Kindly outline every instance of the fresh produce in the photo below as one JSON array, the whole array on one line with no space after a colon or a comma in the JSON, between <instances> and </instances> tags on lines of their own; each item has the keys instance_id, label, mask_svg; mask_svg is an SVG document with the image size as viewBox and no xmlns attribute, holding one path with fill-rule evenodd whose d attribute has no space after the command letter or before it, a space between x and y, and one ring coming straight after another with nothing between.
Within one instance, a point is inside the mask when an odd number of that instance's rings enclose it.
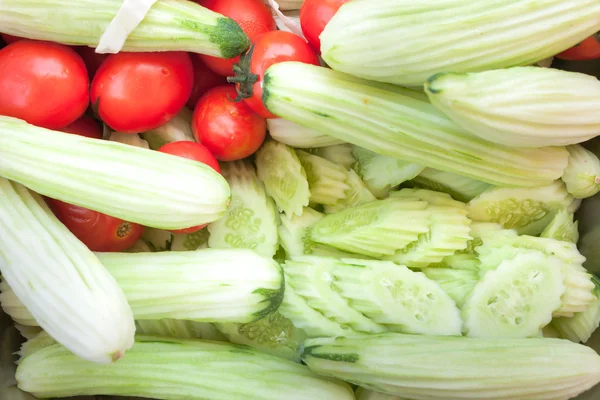
<instances>
[{"instance_id":1,"label":"fresh produce","mask_svg":"<svg viewBox=\"0 0 600 400\"><path fill-rule=\"evenodd\" d=\"M103 61L109 56L109 54L97 53L95 48L84 46L75 47L76 52L82 57L86 66L90 80L92 80Z\"/></svg>"},{"instance_id":2,"label":"fresh produce","mask_svg":"<svg viewBox=\"0 0 600 400\"><path fill-rule=\"evenodd\" d=\"M539 237L554 239L567 242L577 243L579 239L578 221L574 221L574 214L570 212L566 209L562 209L556 213L555 217L552 220L541 233Z\"/></svg>"},{"instance_id":3,"label":"fresh produce","mask_svg":"<svg viewBox=\"0 0 600 400\"><path fill-rule=\"evenodd\" d=\"M313 148L329 146L344 143L340 140L295 123L281 118L275 118L273 119L267 119L267 125L270 136L279 142L297 148Z\"/></svg>"},{"instance_id":4,"label":"fresh produce","mask_svg":"<svg viewBox=\"0 0 600 400\"><path fill-rule=\"evenodd\" d=\"M183 107L179 113L165 124L155 129L142 133L141 135L148 143L150 149L157 150L169 143L183 141L195 141L191 126L192 116L192 111L186 107Z\"/></svg>"},{"instance_id":5,"label":"fresh produce","mask_svg":"<svg viewBox=\"0 0 600 400\"><path fill-rule=\"evenodd\" d=\"M567 164L568 152L562 147L549 147L532 149L507 147L494 144L469 134L438 111L429 103L415 99L414 92L397 87L371 83L348 75L321 67L294 62L285 62L274 65L267 70L263 85L264 94L263 101L268 109L279 116L378 153L429 167L456 173L495 185L536 187L546 185L561 177Z\"/></svg>"},{"instance_id":6,"label":"fresh produce","mask_svg":"<svg viewBox=\"0 0 600 400\"><path fill-rule=\"evenodd\" d=\"M248 323L266 317L277 309L282 300L284 283L281 268L277 263L248 250L238 249L230 250L205 249L196 251L176 251L152 253L95 253L99 259L123 291L137 320L157 320L165 318L186 319L199 321ZM31 321L35 319L28 317L23 305L16 302L9 290L4 290L3 295L9 302L7 311L14 315L22 324L31 326L40 325Z\"/></svg>"},{"instance_id":7,"label":"fresh produce","mask_svg":"<svg viewBox=\"0 0 600 400\"><path fill-rule=\"evenodd\" d=\"M453 0L442 3L429 2L416 8L412 0L353 0L341 8L326 26L320 37L322 57L331 68L368 79L408 86L420 86L432 75L442 72L475 72L524 65L530 65L569 48L597 31L600 24L600 4L595 0L521 0L474 2L470 0ZM528 30L522 30L525 23Z\"/></svg>"},{"instance_id":8,"label":"fresh produce","mask_svg":"<svg viewBox=\"0 0 600 400\"><path fill-rule=\"evenodd\" d=\"M76 120L72 123L61 129L62 132L69 133L96 139L102 139L103 135L103 130L99 124L98 121L90 117L84 115L80 118Z\"/></svg>"},{"instance_id":9,"label":"fresh produce","mask_svg":"<svg viewBox=\"0 0 600 400\"><path fill-rule=\"evenodd\" d=\"M279 117L265 107L262 100L263 95L264 75L267 69L272 65L287 61L293 61L316 65L319 65L319 58L306 41L302 38L289 32L281 31L271 31L260 36L251 47L249 51L242 56L239 63L234 67L235 77L228 78L229 82L236 83L237 93L236 101L243 101L255 112L264 118L271 119Z\"/></svg>"},{"instance_id":10,"label":"fresh produce","mask_svg":"<svg viewBox=\"0 0 600 400\"><path fill-rule=\"evenodd\" d=\"M190 54L194 71L194 85L190 96L187 102L187 106L193 110L199 98L210 89L217 86L223 85L227 83L226 78L216 73L207 66L198 54Z\"/></svg>"},{"instance_id":11,"label":"fresh produce","mask_svg":"<svg viewBox=\"0 0 600 400\"><path fill-rule=\"evenodd\" d=\"M198 143L190 141L176 141L164 145L157 150L160 152L165 153L200 162L209 166L218 173L222 173L218 162L206 147Z\"/></svg>"},{"instance_id":12,"label":"fresh produce","mask_svg":"<svg viewBox=\"0 0 600 400\"><path fill-rule=\"evenodd\" d=\"M215 342L169 338L146 336L138 336L127 357L112 365L98 366L77 358L60 345L54 344L25 355L17 369L17 381L20 388L39 397L63 397L92 394L121 395L132 395L142 397L172 397L171 393L178 393L188 399L242 398L256 400L271 400L280 399L283 392L290 398L303 399L353 400L353 392L347 384L337 380L318 377L305 366L276 357L265 354L244 346ZM130 382L139 382L132 386Z\"/></svg>"},{"instance_id":13,"label":"fresh produce","mask_svg":"<svg viewBox=\"0 0 600 400\"><path fill-rule=\"evenodd\" d=\"M600 81L595 77L586 74L563 71L551 68L527 67L515 67L511 68L471 73L442 73L429 78L425 85L425 90L433 105L470 133L495 143L509 146L530 147L558 146L575 144L586 141L600 134L600 117L596 117L593 111L600 106L595 104L600 95Z\"/></svg>"},{"instance_id":14,"label":"fresh produce","mask_svg":"<svg viewBox=\"0 0 600 400\"><path fill-rule=\"evenodd\" d=\"M350 189L349 185L345 182L348 176L348 171L342 166L332 162L326 159L300 150L295 150L308 180L310 195L309 202L313 204L320 204L328 206L333 206L346 197L346 192Z\"/></svg>"},{"instance_id":15,"label":"fresh produce","mask_svg":"<svg viewBox=\"0 0 600 400\"><path fill-rule=\"evenodd\" d=\"M356 160L353 154L353 146L344 142L343 144L338 144L313 148L306 150L310 153L330 161L343 167L347 170L350 170L356 161Z\"/></svg>"},{"instance_id":16,"label":"fresh produce","mask_svg":"<svg viewBox=\"0 0 600 400\"><path fill-rule=\"evenodd\" d=\"M73 50L63 45L52 43L23 40L6 47L0 51L0 68L3 72L0 76L0 115L10 116L23 119L32 124L52 129L61 129L72 123L83 115L89 104L89 95L88 88L89 82L85 65L80 56Z\"/></svg>"},{"instance_id":17,"label":"fresh produce","mask_svg":"<svg viewBox=\"0 0 600 400\"><path fill-rule=\"evenodd\" d=\"M231 58L245 51L250 45L248 38L236 22L220 14L213 12L190 1L168 0L158 0L150 9L146 16L127 38L122 51L131 52L176 51L187 51L227 58ZM0 5L0 25L5 33L18 35L26 38L50 41L72 45L81 45L96 47L101 36L122 5L122 0L107 0L100 2L93 0L17 0L5 0ZM36 13L28 12L35 7Z\"/></svg>"},{"instance_id":18,"label":"fresh produce","mask_svg":"<svg viewBox=\"0 0 600 400\"><path fill-rule=\"evenodd\" d=\"M78 357L98 363L110 363L123 357L133 343L135 329L132 312L121 289L94 254L54 217L39 195L18 184L0 177L0 240L3 244L0 260L2 277L31 314L32 318L51 336Z\"/></svg>"},{"instance_id":19,"label":"fresh produce","mask_svg":"<svg viewBox=\"0 0 600 400\"><path fill-rule=\"evenodd\" d=\"M227 338L210 323L204 323L186 320L172 319L163 319L159 320L140 320L136 321L136 334L140 335L163 336L175 337L182 339L192 339L199 338L207 340L220 341L227 342Z\"/></svg>"},{"instance_id":20,"label":"fresh produce","mask_svg":"<svg viewBox=\"0 0 600 400\"><path fill-rule=\"evenodd\" d=\"M78 206L53 199L47 197L46 202L56 217L82 242L92 251L116 252L127 250L136 242L140 239L144 231L144 226L126 221L104 214Z\"/></svg>"},{"instance_id":21,"label":"fresh produce","mask_svg":"<svg viewBox=\"0 0 600 400\"><path fill-rule=\"evenodd\" d=\"M43 195L113 216L117 218L147 226L166 229L183 229L217 220L226 212L230 198L230 190L226 181L211 168L201 163L115 142L104 141L66 134L32 126L20 120L8 117L0 117L0 176L25 184L29 188Z\"/></svg>"},{"instance_id":22,"label":"fresh produce","mask_svg":"<svg viewBox=\"0 0 600 400\"><path fill-rule=\"evenodd\" d=\"M120 53L109 56L101 65L92 81L90 94L92 103L97 113L104 122L112 128L123 133L138 133L157 128L170 120L183 108L190 96L193 85L193 67L189 54L181 52L163 52L159 53Z\"/></svg>"},{"instance_id":23,"label":"fresh produce","mask_svg":"<svg viewBox=\"0 0 600 400\"><path fill-rule=\"evenodd\" d=\"M448 172L436 170L431 168L424 168L411 182L414 186L431 190L447 193L457 200L467 202L478 196L487 190L490 189L491 185L474 179Z\"/></svg>"},{"instance_id":24,"label":"fresh produce","mask_svg":"<svg viewBox=\"0 0 600 400\"><path fill-rule=\"evenodd\" d=\"M264 4L262 0L194 0L199 4L215 12L230 18L236 22L242 29L252 43L262 34L276 29L275 21L268 7ZM233 66L241 60L239 56L227 59L206 55L200 55L200 59L202 59L208 68L220 75L226 77L233 75Z\"/></svg>"},{"instance_id":25,"label":"fresh produce","mask_svg":"<svg viewBox=\"0 0 600 400\"><path fill-rule=\"evenodd\" d=\"M233 161L245 158L253 154L262 144L266 136L266 120L255 113L243 103L230 101L236 96L235 86L227 84L213 88L203 95L197 103L192 118L192 128L196 141L207 147L219 161Z\"/></svg>"},{"instance_id":26,"label":"fresh produce","mask_svg":"<svg viewBox=\"0 0 600 400\"><path fill-rule=\"evenodd\" d=\"M359 387L355 392L356 400L405 400L400 397L387 394L366 389Z\"/></svg>"},{"instance_id":27,"label":"fresh produce","mask_svg":"<svg viewBox=\"0 0 600 400\"><path fill-rule=\"evenodd\" d=\"M302 32L307 40L316 51L320 53L321 49L320 35L321 35L325 27L343 4L348 2L350 0L305 0L300 9L300 21Z\"/></svg>"},{"instance_id":28,"label":"fresh produce","mask_svg":"<svg viewBox=\"0 0 600 400\"><path fill-rule=\"evenodd\" d=\"M305 342L302 358L311 370L326 376L333 376L375 390L416 400L509 399L565 399L574 397L600 382L600 356L590 348L563 340L543 338L523 339L479 339L455 337L441 337L385 333L339 338L322 338L310 339Z\"/></svg>"},{"instance_id":29,"label":"fresh produce","mask_svg":"<svg viewBox=\"0 0 600 400\"><path fill-rule=\"evenodd\" d=\"M3 39L6 44L10 44L22 39L22 38L8 34L0 33L0 37Z\"/></svg>"},{"instance_id":30,"label":"fresh produce","mask_svg":"<svg viewBox=\"0 0 600 400\"><path fill-rule=\"evenodd\" d=\"M600 161L596 155L592 152L580 145L566 146L569 153L569 158L568 165L561 179L566 185L567 191L576 198L584 198L591 197L600 192Z\"/></svg>"},{"instance_id":31,"label":"fresh produce","mask_svg":"<svg viewBox=\"0 0 600 400\"><path fill-rule=\"evenodd\" d=\"M265 257L273 258L279 245L277 231L278 217L273 200L266 195L264 186L257 176L254 167L248 162L240 161L223 164L223 174L231 187L232 197L231 203L225 216L209 225L208 230L210 234L208 245L212 248L241 248L250 249Z\"/></svg>"},{"instance_id":32,"label":"fresh produce","mask_svg":"<svg viewBox=\"0 0 600 400\"><path fill-rule=\"evenodd\" d=\"M559 333L561 337L565 338L577 343L581 342L586 343L591 337L593 333L600 325L600 299L595 299L583 312L577 313L571 318L562 317L556 318L552 321L552 325Z\"/></svg>"},{"instance_id":33,"label":"fresh produce","mask_svg":"<svg viewBox=\"0 0 600 400\"><path fill-rule=\"evenodd\" d=\"M596 59L600 57L600 49L599 34L597 33L579 43L572 47L556 55L557 58L565 60L589 60Z\"/></svg>"},{"instance_id":34,"label":"fresh produce","mask_svg":"<svg viewBox=\"0 0 600 400\"><path fill-rule=\"evenodd\" d=\"M363 181L354 170L348 170L347 174L345 177L345 182L349 188L345 191L344 195L345 196L332 205L324 205L324 211L328 214L332 214L343 210L347 208L353 207L368 203L376 200L375 197L367 187Z\"/></svg>"}]
</instances>

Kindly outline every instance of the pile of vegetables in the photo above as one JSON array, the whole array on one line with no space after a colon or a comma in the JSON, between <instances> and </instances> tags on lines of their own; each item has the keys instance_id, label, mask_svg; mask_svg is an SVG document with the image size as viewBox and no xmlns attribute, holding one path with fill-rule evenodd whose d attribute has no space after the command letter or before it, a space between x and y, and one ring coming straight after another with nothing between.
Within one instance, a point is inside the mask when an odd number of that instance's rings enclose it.
<instances>
[{"instance_id":1,"label":"pile of vegetables","mask_svg":"<svg viewBox=\"0 0 600 400\"><path fill-rule=\"evenodd\" d=\"M0 398L19 389L40 398L91 395L133 396L162 399L429 399L571 399L600 383L600 355L585 345L600 325L600 279L585 268L576 213L582 202L600 192L600 155L592 140L600 135L600 81L595 77L548 67L547 58L586 60L599 58L600 0L540 0L415 2L406 0L314 0L279 2L271 0L85 0L7 0L0 2L0 30L4 44L0 56L0 305L24 338L14 380L0 387Z\"/></svg>"}]
</instances>

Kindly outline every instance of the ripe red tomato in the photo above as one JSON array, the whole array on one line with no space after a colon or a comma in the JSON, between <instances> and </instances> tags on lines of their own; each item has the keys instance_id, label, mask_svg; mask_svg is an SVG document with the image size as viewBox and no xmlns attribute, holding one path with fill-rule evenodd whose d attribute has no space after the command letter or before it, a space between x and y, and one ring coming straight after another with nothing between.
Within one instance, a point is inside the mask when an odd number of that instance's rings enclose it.
<instances>
[{"instance_id":1,"label":"ripe red tomato","mask_svg":"<svg viewBox=\"0 0 600 400\"><path fill-rule=\"evenodd\" d=\"M75 49L80 55L83 59L86 65L88 72L89 78L93 79L94 76L102 63L108 56L108 54L102 54L96 53L94 48L92 48L86 46L82 46Z\"/></svg>"},{"instance_id":2,"label":"ripe red tomato","mask_svg":"<svg viewBox=\"0 0 600 400\"><path fill-rule=\"evenodd\" d=\"M320 36L324 29L331 19L343 4L348 2L350 0L305 0L300 9L300 23L304 36L315 50L320 54Z\"/></svg>"},{"instance_id":3,"label":"ripe red tomato","mask_svg":"<svg viewBox=\"0 0 600 400\"><path fill-rule=\"evenodd\" d=\"M185 52L125 53L109 55L95 74L91 87L91 101L101 119L115 131L134 134L154 129L168 122L183 108L190 96L193 85L193 66L189 55Z\"/></svg>"},{"instance_id":4,"label":"ripe red tomato","mask_svg":"<svg viewBox=\"0 0 600 400\"><path fill-rule=\"evenodd\" d=\"M186 141L170 142L162 147L157 151L201 162L213 168L216 172L220 173L220 167L218 162L210 151L204 145L194 142ZM207 224L197 226L173 231L170 232L176 233L187 234L196 232L207 226Z\"/></svg>"},{"instance_id":5,"label":"ripe red tomato","mask_svg":"<svg viewBox=\"0 0 600 400\"><path fill-rule=\"evenodd\" d=\"M188 98L187 106L193 109L195 106L198 100L205 92L214 87L225 84L227 83L226 78L214 72L213 70L209 69L199 56L199 54L193 53L192 52L191 57L194 70L194 85L189 100Z\"/></svg>"},{"instance_id":6,"label":"ripe red tomato","mask_svg":"<svg viewBox=\"0 0 600 400\"><path fill-rule=\"evenodd\" d=\"M87 109L89 102L89 80L84 62L75 51L67 46L55 43L27 40L19 40L0 50L0 108L0 115L10 116L22 119L32 124L50 129L61 129L79 118Z\"/></svg>"},{"instance_id":7,"label":"ripe red tomato","mask_svg":"<svg viewBox=\"0 0 600 400\"><path fill-rule=\"evenodd\" d=\"M196 0L199 4L213 11L226 16L237 22L252 42L261 34L276 29L276 24L269 8L260 0ZM233 75L233 65L239 62L239 56L229 59L225 59L204 55L199 55L209 68L218 74L226 77Z\"/></svg>"},{"instance_id":8,"label":"ripe red tomato","mask_svg":"<svg viewBox=\"0 0 600 400\"><path fill-rule=\"evenodd\" d=\"M262 82L265 72L271 65L286 61L295 61L319 66L319 57L304 39L292 33L284 31L272 31L263 34L259 37L249 51L243 55L239 64L240 70L236 71L236 77L228 78L228 82L237 83L237 94L236 101L243 100L255 112L264 118L270 119L279 118L268 111L262 102Z\"/></svg>"},{"instance_id":9,"label":"ripe red tomato","mask_svg":"<svg viewBox=\"0 0 600 400\"><path fill-rule=\"evenodd\" d=\"M584 41L557 55L556 56L557 58L565 60L591 60L595 59L600 58L600 32L592 36L584 40Z\"/></svg>"},{"instance_id":10,"label":"ripe red tomato","mask_svg":"<svg viewBox=\"0 0 600 400\"><path fill-rule=\"evenodd\" d=\"M62 132L80 135L80 136L84 136L89 138L102 139L103 135L103 130L99 123L94 119L85 115L83 116L66 127L61 129Z\"/></svg>"},{"instance_id":11,"label":"ripe red tomato","mask_svg":"<svg viewBox=\"0 0 600 400\"><path fill-rule=\"evenodd\" d=\"M82 242L92 251L105 252L118 252L126 250L132 246L136 241L140 239L144 231L144 227L138 224L129 222L91 210L54 199L46 198L46 202L57 218Z\"/></svg>"},{"instance_id":12,"label":"ripe red tomato","mask_svg":"<svg viewBox=\"0 0 600 400\"><path fill-rule=\"evenodd\" d=\"M216 158L221 161L232 161L246 158L255 152L262 144L266 135L266 120L252 111L242 102L233 102L229 100L237 95L234 85L223 85L210 90L199 100L194 111L192 121L192 128L196 141L205 145Z\"/></svg>"},{"instance_id":13,"label":"ripe red tomato","mask_svg":"<svg viewBox=\"0 0 600 400\"><path fill-rule=\"evenodd\" d=\"M22 38L15 36L3 33L0 33L0 35L6 44L10 44L22 39Z\"/></svg>"}]
</instances>

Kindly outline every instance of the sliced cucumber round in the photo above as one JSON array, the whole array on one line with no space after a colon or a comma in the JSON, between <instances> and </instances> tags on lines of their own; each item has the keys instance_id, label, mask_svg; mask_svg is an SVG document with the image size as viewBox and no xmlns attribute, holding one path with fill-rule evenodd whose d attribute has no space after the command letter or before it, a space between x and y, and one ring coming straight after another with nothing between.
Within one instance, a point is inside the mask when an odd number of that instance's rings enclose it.
<instances>
[{"instance_id":1,"label":"sliced cucumber round","mask_svg":"<svg viewBox=\"0 0 600 400\"><path fill-rule=\"evenodd\" d=\"M564 282L563 263L556 258L547 256L538 252L519 253L513 258L502 262L496 270L490 271L476 284L463 309L464 330L467 335L473 337L502 338L520 338L540 336L542 328L552 321L552 314L562 306L561 298L566 289Z\"/></svg>"}]
</instances>

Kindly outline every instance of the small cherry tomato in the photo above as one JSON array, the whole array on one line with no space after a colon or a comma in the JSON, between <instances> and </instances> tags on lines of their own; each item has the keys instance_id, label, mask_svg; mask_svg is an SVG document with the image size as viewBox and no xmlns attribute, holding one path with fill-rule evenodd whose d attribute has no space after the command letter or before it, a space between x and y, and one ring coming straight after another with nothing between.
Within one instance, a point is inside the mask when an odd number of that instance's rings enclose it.
<instances>
[{"instance_id":1,"label":"small cherry tomato","mask_svg":"<svg viewBox=\"0 0 600 400\"><path fill-rule=\"evenodd\" d=\"M67 46L54 43L29 40L19 40L0 50L0 108L0 115L10 116L22 119L32 124L50 129L60 129L70 124L83 115L89 104L89 80L84 62L74 50Z\"/></svg>"},{"instance_id":2,"label":"small cherry tomato","mask_svg":"<svg viewBox=\"0 0 600 400\"><path fill-rule=\"evenodd\" d=\"M89 138L102 139L103 135L103 130L99 123L94 119L85 115L80 118L64 128L61 129L62 132L80 135L80 136L84 136Z\"/></svg>"},{"instance_id":3,"label":"small cherry tomato","mask_svg":"<svg viewBox=\"0 0 600 400\"><path fill-rule=\"evenodd\" d=\"M300 9L300 23L304 36L314 49L320 54L320 36L325 27L337 12L341 6L350 0L305 0Z\"/></svg>"},{"instance_id":4,"label":"small cherry tomato","mask_svg":"<svg viewBox=\"0 0 600 400\"><path fill-rule=\"evenodd\" d=\"M266 120L252 111L245 103L229 101L237 94L234 85L223 85L210 90L198 101L192 117L192 129L197 142L206 146L219 161L232 161L242 159L251 155L262 145L266 135Z\"/></svg>"},{"instance_id":5,"label":"small cherry tomato","mask_svg":"<svg viewBox=\"0 0 600 400\"><path fill-rule=\"evenodd\" d=\"M563 52L556 55L557 58L565 60L591 60L595 59L600 58L600 32L599 32L580 43Z\"/></svg>"},{"instance_id":6,"label":"small cherry tomato","mask_svg":"<svg viewBox=\"0 0 600 400\"><path fill-rule=\"evenodd\" d=\"M82 46L75 49L80 55L84 61L86 65L88 72L89 78L92 79L96 73L102 63L108 56L108 54L102 54L96 53L94 48L92 48L86 46Z\"/></svg>"},{"instance_id":7,"label":"small cherry tomato","mask_svg":"<svg viewBox=\"0 0 600 400\"><path fill-rule=\"evenodd\" d=\"M217 172L220 173L220 167L217 160L207 148L201 144L195 142L185 141L180 141L176 142L172 142L161 147L158 151L169 154L185 158L204 163L212 168ZM181 234L188 234L196 232L207 226L207 224L197 226L173 231L170 232Z\"/></svg>"},{"instance_id":8,"label":"small cherry tomato","mask_svg":"<svg viewBox=\"0 0 600 400\"><path fill-rule=\"evenodd\" d=\"M20 40L22 40L22 38L15 36L3 33L0 33L0 37L3 39L6 44L10 44Z\"/></svg>"},{"instance_id":9,"label":"small cherry tomato","mask_svg":"<svg viewBox=\"0 0 600 400\"><path fill-rule=\"evenodd\" d=\"M126 250L141 238L144 231L144 227L138 224L129 222L91 210L54 199L46 198L46 202L56 217L82 242L92 251L105 252L118 252Z\"/></svg>"},{"instance_id":10,"label":"small cherry tomato","mask_svg":"<svg viewBox=\"0 0 600 400\"><path fill-rule=\"evenodd\" d=\"M252 43L258 35L276 29L276 23L268 7L260 0L196 0L199 4L213 11L221 14L232 19L239 24ZM230 59L226 59L205 55L199 55L209 68L218 74L226 77L233 74L233 65L239 62L239 56Z\"/></svg>"},{"instance_id":11,"label":"small cherry tomato","mask_svg":"<svg viewBox=\"0 0 600 400\"><path fill-rule=\"evenodd\" d=\"M134 134L154 129L168 122L183 108L190 96L193 86L194 71L190 57L186 52L141 52L139 53L119 53L108 56L95 74L91 87L91 101L100 118L115 131Z\"/></svg>"},{"instance_id":12,"label":"small cherry tomato","mask_svg":"<svg viewBox=\"0 0 600 400\"><path fill-rule=\"evenodd\" d=\"M295 61L319 66L319 57L304 39L292 33L284 31L271 31L261 35L246 54L242 55L240 62L236 68L236 76L228 78L229 83L237 83L237 96L234 101L243 100L253 111L264 118L270 119L279 118L266 109L262 102L262 82L265 72L271 65L287 61Z\"/></svg>"},{"instance_id":13,"label":"small cherry tomato","mask_svg":"<svg viewBox=\"0 0 600 400\"><path fill-rule=\"evenodd\" d=\"M193 109L195 106L198 100L205 92L214 87L225 84L227 83L226 78L214 72L213 70L209 69L199 56L199 54L193 53L190 54L194 70L194 85L189 100L188 98L187 106Z\"/></svg>"}]
</instances>

